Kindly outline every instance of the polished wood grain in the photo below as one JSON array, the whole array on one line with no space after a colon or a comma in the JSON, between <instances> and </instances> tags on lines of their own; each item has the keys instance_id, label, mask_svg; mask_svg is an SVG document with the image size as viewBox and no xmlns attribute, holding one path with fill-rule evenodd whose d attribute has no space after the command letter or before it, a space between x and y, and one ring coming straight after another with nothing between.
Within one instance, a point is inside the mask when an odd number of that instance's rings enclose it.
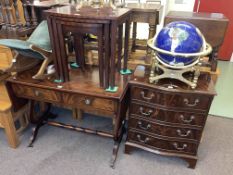
<instances>
[{"instance_id":1,"label":"polished wood grain","mask_svg":"<svg viewBox=\"0 0 233 175\"><path fill-rule=\"evenodd\" d=\"M130 77L121 75L117 71L115 74L116 80L116 85L119 87L116 93L107 92L103 89L99 87L98 68L96 67L87 66L84 72L81 68L69 70L70 81L61 83L55 83L54 81L56 77L51 77L42 81L38 80L32 79L32 75L37 71L37 68L20 73L8 79L7 84L8 90L15 110L19 109L25 102L24 100L29 100L31 105L30 110L30 119L33 123L37 124L34 130L32 139L30 145L34 142L40 127L47 123L49 125L72 129L77 131L105 136L113 138L114 141L113 154L111 161L111 166L114 166L121 139L123 134L124 124L128 107L129 100L128 85L128 81ZM52 104L68 107L75 108L86 112L91 111L99 115L104 114L113 120L113 129L108 133L87 128L73 127L69 125L56 122L48 122L49 110ZM44 102L48 106L39 118L36 118L36 115L34 111L36 101Z\"/></svg>"},{"instance_id":2,"label":"polished wood grain","mask_svg":"<svg viewBox=\"0 0 233 175\"><path fill-rule=\"evenodd\" d=\"M182 158L188 162L190 168L195 168L197 160L197 154L198 146L200 142L210 106L214 96L216 94L213 83L209 74L203 73L200 76L196 89L192 89L183 83L172 79L164 79L155 84L150 84L149 79L150 71L149 67L138 65L129 83L131 97L130 104L130 115L128 121L128 134L125 146L125 153L130 153L133 148L138 148L158 154L170 156L176 156ZM185 76L189 77L191 75L187 74Z\"/></svg>"},{"instance_id":3,"label":"polished wood grain","mask_svg":"<svg viewBox=\"0 0 233 175\"><path fill-rule=\"evenodd\" d=\"M196 109L205 111L209 107L209 103L212 99L213 98L207 95L203 95L193 96L193 94L180 94L168 92L166 93L163 92L145 88L135 86L132 90L132 98L139 101L150 103L151 105L155 105L167 107L182 108L180 109L186 108L192 110Z\"/></svg>"},{"instance_id":4,"label":"polished wood grain","mask_svg":"<svg viewBox=\"0 0 233 175\"><path fill-rule=\"evenodd\" d=\"M183 139L187 140L188 139L194 141L199 141L201 137L201 129L192 129L189 127L183 127L166 124L164 124L156 122L152 122L142 118L135 116L131 115L130 118L128 126L130 128L138 130L138 131L153 135L179 139L181 140Z\"/></svg>"},{"instance_id":5,"label":"polished wood grain","mask_svg":"<svg viewBox=\"0 0 233 175\"><path fill-rule=\"evenodd\" d=\"M124 61L123 68L126 69L127 68L128 50L128 40L129 26L130 16L131 10L122 8L121 9L117 9L109 13L105 11L96 11L94 10L87 13L82 10L78 11L71 6L63 6L65 7L56 8L49 10L45 12L48 19L49 29L53 47L54 59L57 74L57 78L67 82L70 79L68 71L67 61L67 57L65 53L64 36L64 30L67 32L71 30L71 26L75 26L80 25L70 32L87 33L91 33L98 34L99 46L98 45L99 50L100 76L99 75L100 82L100 86L106 88L107 88L109 84L112 89L115 85L115 75L116 69L115 58L117 39L118 29L124 22L126 25L125 36ZM121 60L118 60L118 68L121 67ZM98 29L94 26L102 25L102 29ZM102 41L104 44L104 49L101 50L102 46ZM104 83L104 87L102 84L102 79ZM110 44L108 42L111 37ZM102 55L104 51L104 57ZM104 41L101 39L104 38Z\"/></svg>"},{"instance_id":6,"label":"polished wood grain","mask_svg":"<svg viewBox=\"0 0 233 175\"><path fill-rule=\"evenodd\" d=\"M27 113L27 105L26 105L17 112L12 111L12 104L9 98L5 85L3 81L10 76L7 74L0 74L0 128L3 128L5 132L6 136L7 139L10 147L15 148L19 145L19 134L28 126ZM18 124L18 126L16 128L15 123L16 121Z\"/></svg>"},{"instance_id":7,"label":"polished wood grain","mask_svg":"<svg viewBox=\"0 0 233 175\"><path fill-rule=\"evenodd\" d=\"M151 121L156 121L167 124L168 123L173 123L173 125L177 124L178 125L193 127L201 127L205 124L206 116L206 112L199 111L195 112L186 111L182 111L176 110L178 109L172 110L167 108L163 108L158 106L154 106L142 104L137 102L133 102L132 101L130 110L131 109L130 113L134 116L138 116L148 120Z\"/></svg>"},{"instance_id":8,"label":"polished wood grain","mask_svg":"<svg viewBox=\"0 0 233 175\"><path fill-rule=\"evenodd\" d=\"M127 141L131 141L134 143L148 147L151 147L158 150L163 151L173 152L180 153L184 153L194 155L197 153L197 144L195 143L184 141L180 141L169 139L164 139L160 137L156 137L136 131L137 130L129 130L128 132L128 136Z\"/></svg>"}]
</instances>

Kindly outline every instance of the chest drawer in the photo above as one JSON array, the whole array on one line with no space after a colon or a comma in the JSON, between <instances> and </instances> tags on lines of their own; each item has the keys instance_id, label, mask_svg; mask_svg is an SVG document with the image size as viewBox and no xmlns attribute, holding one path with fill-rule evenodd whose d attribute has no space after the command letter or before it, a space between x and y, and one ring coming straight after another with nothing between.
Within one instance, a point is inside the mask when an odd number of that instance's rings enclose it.
<instances>
[{"instance_id":1,"label":"chest drawer","mask_svg":"<svg viewBox=\"0 0 233 175\"><path fill-rule=\"evenodd\" d=\"M113 100L112 100L101 98L85 95L77 94L63 93L62 95L65 104L80 107L78 108L83 108L90 109L90 110L94 108L94 109L108 111L112 112L116 111L114 110L117 106L117 103Z\"/></svg>"},{"instance_id":2,"label":"chest drawer","mask_svg":"<svg viewBox=\"0 0 233 175\"><path fill-rule=\"evenodd\" d=\"M127 140L138 144L141 145L159 150L164 150L172 152L183 153L195 155L197 152L197 146L199 146L195 143L186 142L182 141L178 141L174 140L175 141L169 140L167 140L155 137L135 131L131 130L129 130Z\"/></svg>"},{"instance_id":3,"label":"chest drawer","mask_svg":"<svg viewBox=\"0 0 233 175\"><path fill-rule=\"evenodd\" d=\"M147 132L150 134L176 138L181 139L189 139L197 141L199 141L199 140L201 136L201 130L195 129L176 127L174 126L161 124L147 121L140 118L135 118L130 116L129 122L128 124L129 128L132 128L143 131L143 132Z\"/></svg>"},{"instance_id":4,"label":"chest drawer","mask_svg":"<svg viewBox=\"0 0 233 175\"><path fill-rule=\"evenodd\" d=\"M195 94L188 94L182 93L184 94L174 93L165 93L164 91L154 90L138 87L133 87L131 92L132 96L132 99L140 101L149 103L153 105L156 104L161 106L177 108L183 108L193 110L195 109L200 110L206 111L208 110L211 103L213 97L211 96Z\"/></svg>"},{"instance_id":5,"label":"chest drawer","mask_svg":"<svg viewBox=\"0 0 233 175\"><path fill-rule=\"evenodd\" d=\"M145 118L149 120L161 121L162 122L172 123L190 126L200 126L198 127L204 126L206 119L206 114L198 113L187 112L179 111L174 111L161 108L157 107L148 107L148 106L135 103L131 103L130 110L130 114L138 116Z\"/></svg>"},{"instance_id":6,"label":"chest drawer","mask_svg":"<svg viewBox=\"0 0 233 175\"><path fill-rule=\"evenodd\" d=\"M41 88L29 87L31 86L18 85L14 84L13 87L14 93L18 96L23 98L24 97L28 97L37 100L41 100L51 102L60 102L61 100L61 96L59 92L51 90Z\"/></svg>"}]
</instances>

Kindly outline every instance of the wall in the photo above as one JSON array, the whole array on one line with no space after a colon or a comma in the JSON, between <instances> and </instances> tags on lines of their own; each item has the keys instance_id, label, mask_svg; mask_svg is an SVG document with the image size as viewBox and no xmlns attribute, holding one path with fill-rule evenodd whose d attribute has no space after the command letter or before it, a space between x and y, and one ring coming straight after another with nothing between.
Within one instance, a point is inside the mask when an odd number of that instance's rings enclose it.
<instances>
[{"instance_id":1,"label":"wall","mask_svg":"<svg viewBox=\"0 0 233 175\"><path fill-rule=\"evenodd\" d=\"M193 11L193 7L194 7L195 0L168 0L168 11Z\"/></svg>"}]
</instances>

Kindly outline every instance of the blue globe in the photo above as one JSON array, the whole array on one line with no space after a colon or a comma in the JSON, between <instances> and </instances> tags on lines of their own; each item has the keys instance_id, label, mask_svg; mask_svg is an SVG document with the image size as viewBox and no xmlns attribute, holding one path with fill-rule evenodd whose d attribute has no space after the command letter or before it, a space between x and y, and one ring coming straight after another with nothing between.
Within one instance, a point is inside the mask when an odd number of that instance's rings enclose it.
<instances>
[{"instance_id":1,"label":"blue globe","mask_svg":"<svg viewBox=\"0 0 233 175\"><path fill-rule=\"evenodd\" d=\"M155 46L160 49L176 53L197 53L201 51L202 50L203 42L204 42L201 34L199 30L192 24L188 22L182 21L175 21L177 22L172 22L166 25L158 34L156 38L154 38L154 46ZM193 63L197 60L197 57L191 57L175 56L171 54L166 54L158 52L157 51L157 55L161 61L169 65L170 66L179 67L183 67L189 65Z\"/></svg>"}]
</instances>

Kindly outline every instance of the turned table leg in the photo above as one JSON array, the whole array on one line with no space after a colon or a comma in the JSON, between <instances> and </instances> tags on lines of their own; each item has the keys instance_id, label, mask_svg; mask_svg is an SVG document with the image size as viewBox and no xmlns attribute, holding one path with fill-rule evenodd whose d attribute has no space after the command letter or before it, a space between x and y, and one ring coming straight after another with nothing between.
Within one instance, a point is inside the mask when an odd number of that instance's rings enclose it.
<instances>
[{"instance_id":1,"label":"turned table leg","mask_svg":"<svg viewBox=\"0 0 233 175\"><path fill-rule=\"evenodd\" d=\"M131 52L135 52L136 43L137 29L137 22L133 22L133 28L132 39L132 43Z\"/></svg>"},{"instance_id":2,"label":"turned table leg","mask_svg":"<svg viewBox=\"0 0 233 175\"><path fill-rule=\"evenodd\" d=\"M30 140L28 147L33 147L33 143L34 143L36 139L40 128L47 123L49 117L50 118L55 118L56 116L56 115L51 113L50 111L51 107L51 104L48 104L47 109L44 111L39 111L42 113L38 116L35 116L34 111L35 105L35 101L31 100L30 105L30 111L29 118L30 122L36 125L33 129L33 132L31 137Z\"/></svg>"}]
</instances>

